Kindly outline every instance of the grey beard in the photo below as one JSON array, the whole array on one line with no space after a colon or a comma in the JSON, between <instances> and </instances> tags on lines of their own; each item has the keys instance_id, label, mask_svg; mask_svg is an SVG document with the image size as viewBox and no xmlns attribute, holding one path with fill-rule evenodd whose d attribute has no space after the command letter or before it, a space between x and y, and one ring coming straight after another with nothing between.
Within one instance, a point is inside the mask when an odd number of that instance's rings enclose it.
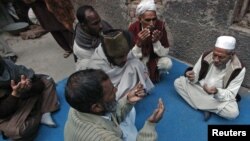
<instances>
[{"instance_id":1,"label":"grey beard","mask_svg":"<svg viewBox=\"0 0 250 141\"><path fill-rule=\"evenodd\" d=\"M115 112L117 108L118 103L115 99L114 101L106 103L103 104L104 107L106 112L108 113L109 112Z\"/></svg>"},{"instance_id":2,"label":"grey beard","mask_svg":"<svg viewBox=\"0 0 250 141\"><path fill-rule=\"evenodd\" d=\"M217 69L222 70L226 68L226 64L223 64L215 67L217 67Z\"/></svg>"}]
</instances>

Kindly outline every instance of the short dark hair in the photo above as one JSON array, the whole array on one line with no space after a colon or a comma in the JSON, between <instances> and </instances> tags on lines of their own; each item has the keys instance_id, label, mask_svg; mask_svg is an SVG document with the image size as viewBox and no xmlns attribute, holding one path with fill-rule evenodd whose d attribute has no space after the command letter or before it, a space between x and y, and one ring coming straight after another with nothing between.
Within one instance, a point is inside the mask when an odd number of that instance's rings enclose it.
<instances>
[{"instance_id":1,"label":"short dark hair","mask_svg":"<svg viewBox=\"0 0 250 141\"><path fill-rule=\"evenodd\" d=\"M0 74L1 76L4 70L4 61L1 55L0 56Z\"/></svg>"},{"instance_id":2,"label":"short dark hair","mask_svg":"<svg viewBox=\"0 0 250 141\"><path fill-rule=\"evenodd\" d=\"M102 100L104 95L103 92L102 82L109 79L108 75L103 71L98 69L87 69L85 70L81 70L74 73L69 76L65 89L65 96L66 100L72 108L73 108L81 112L90 113L91 113L91 106L97 102L98 102Z\"/></svg>"},{"instance_id":3,"label":"short dark hair","mask_svg":"<svg viewBox=\"0 0 250 141\"><path fill-rule=\"evenodd\" d=\"M84 5L80 7L77 9L77 11L76 16L79 22L79 23L83 23L87 24L87 21L85 13L88 9L89 10L96 12L94 8L90 5Z\"/></svg>"}]
</instances>

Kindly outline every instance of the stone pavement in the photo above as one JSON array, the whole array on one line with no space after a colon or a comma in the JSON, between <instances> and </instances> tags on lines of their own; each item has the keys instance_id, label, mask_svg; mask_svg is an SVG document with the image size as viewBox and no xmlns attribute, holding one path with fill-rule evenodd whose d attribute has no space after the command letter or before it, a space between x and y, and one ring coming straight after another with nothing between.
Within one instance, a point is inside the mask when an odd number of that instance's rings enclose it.
<instances>
[{"instance_id":1,"label":"stone pavement","mask_svg":"<svg viewBox=\"0 0 250 141\"><path fill-rule=\"evenodd\" d=\"M39 38L35 39L32 39L24 40L19 36L14 36L10 34L6 33L5 32L4 38L12 49L15 51L18 56L18 58L16 64L21 64L33 69L38 73L42 73L47 74L54 78L55 81L57 82L65 78L75 71L75 64L74 62L73 55L72 55L67 58L63 58L63 56L64 50L59 46L50 33L48 33Z\"/></svg>"}]
</instances>

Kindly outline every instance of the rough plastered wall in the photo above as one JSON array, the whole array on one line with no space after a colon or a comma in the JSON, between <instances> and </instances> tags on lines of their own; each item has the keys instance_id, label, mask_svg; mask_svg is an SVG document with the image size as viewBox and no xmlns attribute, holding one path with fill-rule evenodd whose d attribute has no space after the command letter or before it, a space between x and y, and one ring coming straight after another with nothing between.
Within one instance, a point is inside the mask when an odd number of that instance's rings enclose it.
<instances>
[{"instance_id":1,"label":"rough plastered wall","mask_svg":"<svg viewBox=\"0 0 250 141\"><path fill-rule=\"evenodd\" d=\"M127 29L129 22L129 18L127 12L127 8L126 1L124 0L72 0L73 3L75 8L76 9L82 5L88 4L86 5L92 5L96 10L98 12L102 19L104 19L110 23L114 28L118 28Z\"/></svg>"},{"instance_id":2,"label":"rough plastered wall","mask_svg":"<svg viewBox=\"0 0 250 141\"><path fill-rule=\"evenodd\" d=\"M159 15L161 19L165 21L169 30L168 34L170 37L170 42L172 45L170 51L170 55L188 63L193 64L197 61L203 51L212 49L213 48L217 37L221 35L231 35L237 38L237 47L236 51L239 55L246 67L249 69L250 63L250 30L248 29L238 27L233 25L233 19L235 16L236 5L240 2L245 0L154 0L157 4L158 10L160 10ZM133 10L140 0L113 0L115 1L107 0L72 0L76 8L84 4L91 4L98 11L102 18L110 22L113 27L126 29L131 21L135 20ZM247 70L246 77L243 83L243 86L250 88L250 70Z\"/></svg>"}]
</instances>

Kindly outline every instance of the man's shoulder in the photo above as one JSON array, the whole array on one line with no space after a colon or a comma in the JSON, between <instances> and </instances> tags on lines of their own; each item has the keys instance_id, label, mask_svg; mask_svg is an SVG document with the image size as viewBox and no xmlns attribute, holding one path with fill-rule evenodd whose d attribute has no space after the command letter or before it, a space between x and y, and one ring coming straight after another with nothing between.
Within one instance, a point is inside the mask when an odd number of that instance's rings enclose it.
<instances>
[{"instance_id":1,"label":"man's shoulder","mask_svg":"<svg viewBox=\"0 0 250 141\"><path fill-rule=\"evenodd\" d=\"M241 69L245 68L245 66L241 59L236 55L238 54L234 54L232 61L232 65L233 65L238 68L242 68Z\"/></svg>"},{"instance_id":2,"label":"man's shoulder","mask_svg":"<svg viewBox=\"0 0 250 141\"><path fill-rule=\"evenodd\" d=\"M138 27L140 24L140 22L138 20L132 23L130 23L129 28L130 29Z\"/></svg>"}]
</instances>

